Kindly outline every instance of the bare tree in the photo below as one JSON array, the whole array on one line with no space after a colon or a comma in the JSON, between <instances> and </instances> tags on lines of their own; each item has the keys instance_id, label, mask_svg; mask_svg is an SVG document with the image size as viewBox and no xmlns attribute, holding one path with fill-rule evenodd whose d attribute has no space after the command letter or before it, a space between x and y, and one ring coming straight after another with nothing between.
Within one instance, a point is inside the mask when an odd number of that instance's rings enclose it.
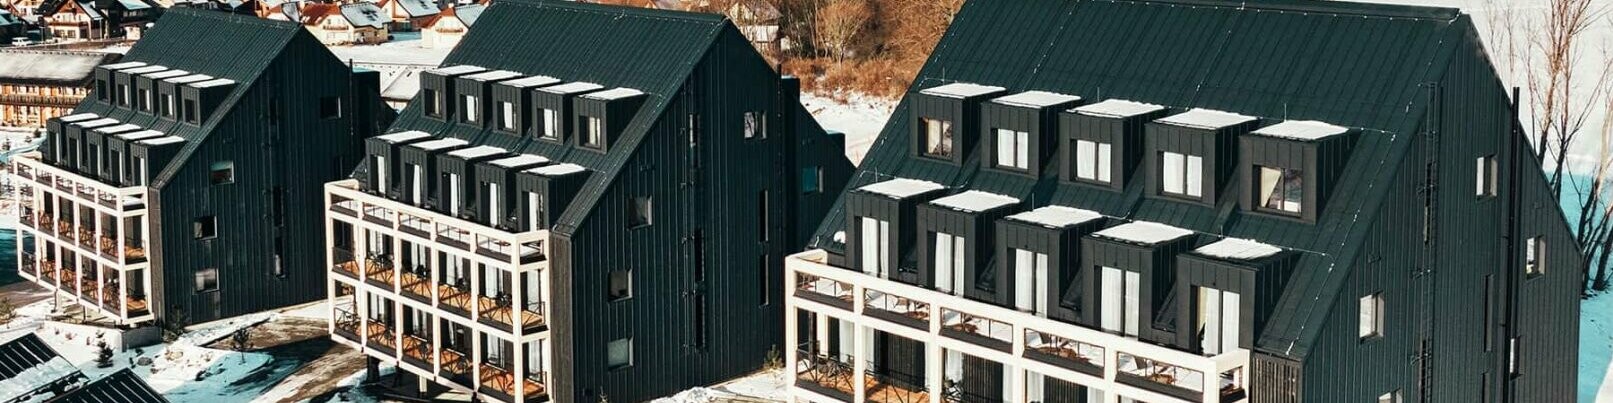
<instances>
[{"instance_id":1,"label":"bare tree","mask_svg":"<svg viewBox=\"0 0 1613 403\"><path fill-rule=\"evenodd\" d=\"M855 42L867 28L874 15L873 10L867 0L829 0L825 6L817 12L816 20L818 44L837 61L844 61L849 54Z\"/></svg>"},{"instance_id":2,"label":"bare tree","mask_svg":"<svg viewBox=\"0 0 1613 403\"><path fill-rule=\"evenodd\" d=\"M1600 131L1601 139L1597 153L1592 161L1591 176L1588 181L1570 181L1576 199L1579 203L1576 238L1589 267L1594 267L1594 272L1587 276L1592 290L1606 291L1610 284L1609 260L1611 256L1608 252L1613 249L1613 144L1613 124L1604 121ZM1603 95L1601 99L1604 117L1613 116L1613 97ZM1613 49L1603 48L1605 66L1613 67Z\"/></svg>"}]
</instances>

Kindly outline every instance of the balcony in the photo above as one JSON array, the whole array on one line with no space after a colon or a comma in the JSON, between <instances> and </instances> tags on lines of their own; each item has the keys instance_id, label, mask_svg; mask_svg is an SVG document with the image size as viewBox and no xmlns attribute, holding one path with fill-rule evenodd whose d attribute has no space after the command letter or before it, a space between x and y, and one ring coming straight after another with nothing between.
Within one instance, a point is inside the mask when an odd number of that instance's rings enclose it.
<instances>
[{"instance_id":1,"label":"balcony","mask_svg":"<svg viewBox=\"0 0 1613 403\"><path fill-rule=\"evenodd\" d=\"M1004 351L1012 351L1013 341L1013 326L1007 323L950 309L942 309L942 334L957 339L971 342L986 347Z\"/></svg>"},{"instance_id":2,"label":"balcony","mask_svg":"<svg viewBox=\"0 0 1613 403\"><path fill-rule=\"evenodd\" d=\"M430 278L409 270L403 270L400 275L402 283L401 294L407 297L423 302L430 303L432 298L432 288Z\"/></svg>"},{"instance_id":3,"label":"balcony","mask_svg":"<svg viewBox=\"0 0 1613 403\"><path fill-rule=\"evenodd\" d=\"M1095 376L1102 376L1103 371L1105 351L1103 347L1048 334L1030 329L1025 329L1025 357L1048 364L1054 365Z\"/></svg>"},{"instance_id":4,"label":"balcony","mask_svg":"<svg viewBox=\"0 0 1613 403\"><path fill-rule=\"evenodd\" d=\"M109 284L102 293L100 299L101 306L105 309L112 312L121 312L123 307L123 299L116 284Z\"/></svg>"},{"instance_id":5,"label":"balcony","mask_svg":"<svg viewBox=\"0 0 1613 403\"><path fill-rule=\"evenodd\" d=\"M1204 391L1204 373L1164 362L1121 352L1117 356L1120 364L1118 369L1117 380L1122 383L1172 396L1190 400L1198 400Z\"/></svg>"},{"instance_id":6,"label":"balcony","mask_svg":"<svg viewBox=\"0 0 1613 403\"><path fill-rule=\"evenodd\" d=\"M64 290L72 294L77 295L79 292L79 287L78 276L75 269L63 267L59 272L60 283Z\"/></svg>"},{"instance_id":7,"label":"balcony","mask_svg":"<svg viewBox=\"0 0 1613 403\"><path fill-rule=\"evenodd\" d=\"M46 187L53 187L61 191L62 195L77 198L77 204L84 206L98 205L114 212L123 213L144 209L145 186L123 186L105 183L96 178L82 175L71 170L50 165L29 156L11 159L18 172L31 172L36 183Z\"/></svg>"},{"instance_id":8,"label":"balcony","mask_svg":"<svg viewBox=\"0 0 1613 403\"><path fill-rule=\"evenodd\" d=\"M515 388L518 380L511 372L497 366L482 363L480 367L481 390L501 395L507 400L513 400L515 395ZM523 389L523 396L527 397L540 396L546 392L544 386L540 383L524 377L518 379Z\"/></svg>"},{"instance_id":9,"label":"balcony","mask_svg":"<svg viewBox=\"0 0 1613 403\"><path fill-rule=\"evenodd\" d=\"M507 330L511 330L515 323L515 311L507 295L496 298L491 298L484 296L478 296L477 305L479 309L480 321L489 325ZM521 329L529 329L539 327L544 321L540 314L521 309ZM537 305L537 309L541 310L541 305Z\"/></svg>"},{"instance_id":10,"label":"balcony","mask_svg":"<svg viewBox=\"0 0 1613 403\"><path fill-rule=\"evenodd\" d=\"M133 317L138 316L142 316L150 313L148 307L146 300L143 295L133 295L125 298L126 308L129 316Z\"/></svg>"},{"instance_id":11,"label":"balcony","mask_svg":"<svg viewBox=\"0 0 1613 403\"><path fill-rule=\"evenodd\" d=\"M355 260L352 252L337 247L334 251L334 258L337 263L332 266L334 272L345 275L351 278L356 279L360 278L359 274L358 264Z\"/></svg>"},{"instance_id":12,"label":"balcony","mask_svg":"<svg viewBox=\"0 0 1613 403\"><path fill-rule=\"evenodd\" d=\"M366 321L366 335L367 341L366 346L379 350L387 355L391 355L395 354L397 346L394 334L387 324L390 320L380 319L371 319Z\"/></svg>"},{"instance_id":13,"label":"balcony","mask_svg":"<svg viewBox=\"0 0 1613 403\"><path fill-rule=\"evenodd\" d=\"M929 394L925 386L920 382L912 382L913 377L877 373L870 370L865 378L865 401L876 403L929 403Z\"/></svg>"},{"instance_id":14,"label":"balcony","mask_svg":"<svg viewBox=\"0 0 1613 403\"><path fill-rule=\"evenodd\" d=\"M449 248L469 252L481 257L517 265L537 264L545 261L548 254L546 248L547 231L541 230L516 233L372 194L363 192L357 180L346 180L327 184L325 189L331 204L328 209L350 217L359 217L364 222L394 230L412 242L432 243Z\"/></svg>"},{"instance_id":15,"label":"balcony","mask_svg":"<svg viewBox=\"0 0 1613 403\"><path fill-rule=\"evenodd\" d=\"M354 342L360 342L359 332L360 320L356 314L347 310L337 308L333 314L336 319L333 326L336 334Z\"/></svg>"},{"instance_id":16,"label":"balcony","mask_svg":"<svg viewBox=\"0 0 1613 403\"><path fill-rule=\"evenodd\" d=\"M470 318L472 296L469 290L456 286L444 284L438 284L439 307L449 312L455 313L467 318Z\"/></svg>"},{"instance_id":17,"label":"balcony","mask_svg":"<svg viewBox=\"0 0 1613 403\"><path fill-rule=\"evenodd\" d=\"M798 352L796 367L796 386L846 402L853 401L854 391L854 379L855 373L852 364L840 361L826 355L820 355L804 350Z\"/></svg>"},{"instance_id":18,"label":"balcony","mask_svg":"<svg viewBox=\"0 0 1613 403\"><path fill-rule=\"evenodd\" d=\"M865 314L912 327L921 330L928 330L930 304L899 296L870 289L865 289Z\"/></svg>"},{"instance_id":19,"label":"balcony","mask_svg":"<svg viewBox=\"0 0 1613 403\"><path fill-rule=\"evenodd\" d=\"M852 310L853 290L850 284L807 274L798 274L796 296L816 301L827 305L839 307L848 310Z\"/></svg>"},{"instance_id":20,"label":"balcony","mask_svg":"<svg viewBox=\"0 0 1613 403\"><path fill-rule=\"evenodd\" d=\"M365 279L369 282L377 286L390 290L396 286L395 276L393 270L393 265L389 258L382 256L372 256L366 259L365 272Z\"/></svg>"},{"instance_id":21,"label":"balcony","mask_svg":"<svg viewBox=\"0 0 1613 403\"><path fill-rule=\"evenodd\" d=\"M403 337L403 356L404 360L421 368L432 369L435 362L435 357L431 342L424 338L414 335L405 333Z\"/></svg>"},{"instance_id":22,"label":"balcony","mask_svg":"<svg viewBox=\"0 0 1613 403\"><path fill-rule=\"evenodd\" d=\"M439 351L439 357L441 368L440 374L453 381L468 385L471 374L471 364L466 354L449 347L445 346Z\"/></svg>"},{"instance_id":23,"label":"balcony","mask_svg":"<svg viewBox=\"0 0 1613 403\"><path fill-rule=\"evenodd\" d=\"M43 213L35 212L31 207L23 207L19 214L19 223L28 228L35 228L35 219ZM25 206L32 204L25 201L21 204Z\"/></svg>"},{"instance_id":24,"label":"balcony","mask_svg":"<svg viewBox=\"0 0 1613 403\"><path fill-rule=\"evenodd\" d=\"M56 284L59 269L57 263L52 260L46 259L40 261L39 281L50 286L54 287Z\"/></svg>"},{"instance_id":25,"label":"balcony","mask_svg":"<svg viewBox=\"0 0 1613 403\"><path fill-rule=\"evenodd\" d=\"M84 96L50 95L20 94L0 94L0 104L40 107L73 108Z\"/></svg>"}]
</instances>

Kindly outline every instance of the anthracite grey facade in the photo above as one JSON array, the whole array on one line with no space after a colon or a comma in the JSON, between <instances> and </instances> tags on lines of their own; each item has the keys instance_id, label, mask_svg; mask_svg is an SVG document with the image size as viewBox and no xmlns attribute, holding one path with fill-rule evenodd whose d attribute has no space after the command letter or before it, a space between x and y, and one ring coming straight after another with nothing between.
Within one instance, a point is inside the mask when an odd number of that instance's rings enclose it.
<instances>
[{"instance_id":1,"label":"anthracite grey facade","mask_svg":"<svg viewBox=\"0 0 1613 403\"><path fill-rule=\"evenodd\" d=\"M967 2L811 243L810 250L787 258L787 323L796 398L814 401L893 402L940 394L943 400L1028 402L1325 402L1402 401L1544 402L1574 400L1582 262L1570 230L1515 120L1516 111L1467 15L1452 9L1305 1L1123 0L1111 1Z\"/></svg>"},{"instance_id":2,"label":"anthracite grey facade","mask_svg":"<svg viewBox=\"0 0 1613 403\"><path fill-rule=\"evenodd\" d=\"M782 356L783 256L798 249L835 200L852 169L840 135L823 131L799 103L799 83L772 70L732 23L721 16L551 1L513 0L494 3L441 67L421 74L421 90L387 134L367 140L368 158L352 180L327 185L332 257L333 340L361 349L375 360L398 363L403 373L492 401L644 401L761 369L771 351Z\"/></svg>"},{"instance_id":3,"label":"anthracite grey facade","mask_svg":"<svg viewBox=\"0 0 1613 403\"><path fill-rule=\"evenodd\" d=\"M154 321L181 325L208 321L320 299L325 282L323 220L304 213L322 209L322 183L347 175L360 161L362 140L390 122L392 113L377 98L378 74L348 68L298 25L199 10L175 10L167 14L116 64L98 67L91 95L71 115L51 121L37 159L19 158L14 169L28 184L22 188L24 224L19 237L22 273L54 290L79 296L80 303L127 325Z\"/></svg>"}]
</instances>

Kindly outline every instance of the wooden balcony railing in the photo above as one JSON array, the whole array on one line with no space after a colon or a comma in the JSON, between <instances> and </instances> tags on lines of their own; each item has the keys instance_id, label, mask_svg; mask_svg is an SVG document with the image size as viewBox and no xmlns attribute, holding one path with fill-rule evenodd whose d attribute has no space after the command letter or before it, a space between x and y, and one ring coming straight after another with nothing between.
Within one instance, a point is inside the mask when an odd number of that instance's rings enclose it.
<instances>
[{"instance_id":1,"label":"wooden balcony railing","mask_svg":"<svg viewBox=\"0 0 1613 403\"><path fill-rule=\"evenodd\" d=\"M411 294L421 299L429 301L431 297L431 292L432 286L429 278L406 270L399 274L402 282L402 290L405 295Z\"/></svg>"},{"instance_id":2,"label":"wooden balcony railing","mask_svg":"<svg viewBox=\"0 0 1613 403\"><path fill-rule=\"evenodd\" d=\"M366 279L383 285L388 288L390 288L396 285L396 280L391 262L381 258L372 257L366 260L366 267L365 271Z\"/></svg>"},{"instance_id":3,"label":"wooden balcony railing","mask_svg":"<svg viewBox=\"0 0 1613 403\"><path fill-rule=\"evenodd\" d=\"M819 355L806 351L798 351L797 384L821 393L834 394L846 401L850 401L855 392L854 385L854 378L855 374L852 364L840 361L825 355Z\"/></svg>"},{"instance_id":4,"label":"wooden balcony railing","mask_svg":"<svg viewBox=\"0 0 1613 403\"><path fill-rule=\"evenodd\" d=\"M355 313L347 311L338 308L334 314L335 320L334 327L337 333L345 336L354 341L358 341L360 320Z\"/></svg>"},{"instance_id":5,"label":"wooden balcony railing","mask_svg":"<svg viewBox=\"0 0 1613 403\"><path fill-rule=\"evenodd\" d=\"M56 227L57 231L57 234L65 240L72 240L75 233L75 229L69 219L58 219Z\"/></svg>"},{"instance_id":6,"label":"wooden balcony railing","mask_svg":"<svg viewBox=\"0 0 1613 403\"><path fill-rule=\"evenodd\" d=\"M125 303L127 304L127 311L129 316L137 316L149 313L148 305L145 298L142 296L130 296L125 299Z\"/></svg>"},{"instance_id":7,"label":"wooden balcony railing","mask_svg":"<svg viewBox=\"0 0 1613 403\"><path fill-rule=\"evenodd\" d=\"M397 346L392 330L383 322L371 319L367 321L367 330L368 343L371 345L395 350Z\"/></svg>"},{"instance_id":8,"label":"wooden balcony railing","mask_svg":"<svg viewBox=\"0 0 1613 403\"><path fill-rule=\"evenodd\" d=\"M333 266L333 270L339 273L348 275L354 278L358 278L358 268L357 262L350 260L346 261L340 262Z\"/></svg>"},{"instance_id":9,"label":"wooden balcony railing","mask_svg":"<svg viewBox=\"0 0 1613 403\"><path fill-rule=\"evenodd\" d=\"M40 261L40 268L39 277L42 282L54 285L58 276L58 267L56 262L52 260L46 259Z\"/></svg>"},{"instance_id":10,"label":"wooden balcony railing","mask_svg":"<svg viewBox=\"0 0 1613 403\"><path fill-rule=\"evenodd\" d=\"M80 288L82 295L86 300L98 302L97 301L101 285L97 278L90 276L85 276L80 278Z\"/></svg>"},{"instance_id":11,"label":"wooden balcony railing","mask_svg":"<svg viewBox=\"0 0 1613 403\"><path fill-rule=\"evenodd\" d=\"M870 372L865 378L865 400L869 402L882 403L929 403L929 394L926 387L920 382L913 381L913 377L895 376L891 374L883 374Z\"/></svg>"},{"instance_id":12,"label":"wooden balcony railing","mask_svg":"<svg viewBox=\"0 0 1613 403\"><path fill-rule=\"evenodd\" d=\"M115 284L109 284L99 298L103 308L113 312L119 312L122 308L123 299Z\"/></svg>"},{"instance_id":13,"label":"wooden balcony railing","mask_svg":"<svg viewBox=\"0 0 1613 403\"><path fill-rule=\"evenodd\" d=\"M439 304L444 307L457 309L468 316L471 311L470 305L472 300L469 290L462 289L451 285L438 284L438 292Z\"/></svg>"},{"instance_id":14,"label":"wooden balcony railing","mask_svg":"<svg viewBox=\"0 0 1613 403\"><path fill-rule=\"evenodd\" d=\"M446 347L443 347L439 354L442 371L456 377L469 376L471 368L471 365L465 354Z\"/></svg>"},{"instance_id":15,"label":"wooden balcony railing","mask_svg":"<svg viewBox=\"0 0 1613 403\"><path fill-rule=\"evenodd\" d=\"M19 217L19 222L26 227L34 228L35 218L40 214L30 211L31 209L24 208Z\"/></svg>"},{"instance_id":16,"label":"wooden balcony railing","mask_svg":"<svg viewBox=\"0 0 1613 403\"><path fill-rule=\"evenodd\" d=\"M515 396L515 386L517 379L512 373L496 366L484 363L480 365L481 377L481 386L499 391L509 396ZM521 376L520 380L523 385L524 396L541 396L545 391L544 385Z\"/></svg>"},{"instance_id":17,"label":"wooden balcony railing","mask_svg":"<svg viewBox=\"0 0 1613 403\"><path fill-rule=\"evenodd\" d=\"M501 325L507 329L514 324L514 309L509 302L503 299L497 299L484 296L478 296L478 306L481 319L491 321ZM544 319L541 314L522 309L521 322L522 329L528 329L543 324Z\"/></svg>"},{"instance_id":18,"label":"wooden balcony railing","mask_svg":"<svg viewBox=\"0 0 1613 403\"><path fill-rule=\"evenodd\" d=\"M79 289L78 276L74 270L64 268L59 271L60 282L70 293L77 294Z\"/></svg>"},{"instance_id":19,"label":"wooden balcony railing","mask_svg":"<svg viewBox=\"0 0 1613 403\"><path fill-rule=\"evenodd\" d=\"M403 354L407 357L426 363L428 369L434 361L434 354L432 354L432 344L426 339L413 335L405 334L403 338Z\"/></svg>"}]
</instances>

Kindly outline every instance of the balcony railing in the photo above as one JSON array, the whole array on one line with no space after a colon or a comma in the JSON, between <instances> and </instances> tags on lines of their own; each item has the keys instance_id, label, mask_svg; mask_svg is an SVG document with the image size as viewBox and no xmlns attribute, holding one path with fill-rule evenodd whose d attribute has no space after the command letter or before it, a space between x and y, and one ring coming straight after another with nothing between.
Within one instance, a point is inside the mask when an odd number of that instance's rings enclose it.
<instances>
[{"instance_id":1,"label":"balcony railing","mask_svg":"<svg viewBox=\"0 0 1613 403\"><path fill-rule=\"evenodd\" d=\"M829 305L842 307L849 310L854 296L853 289L850 284L807 274L798 274L797 281L797 295L806 298L812 299Z\"/></svg>"},{"instance_id":2,"label":"balcony railing","mask_svg":"<svg viewBox=\"0 0 1613 403\"><path fill-rule=\"evenodd\" d=\"M838 398L844 401L850 401L855 392L854 385L855 370L852 364L840 361L826 355L820 355L807 351L798 351L796 367L796 384L819 393Z\"/></svg>"},{"instance_id":3,"label":"balcony railing","mask_svg":"<svg viewBox=\"0 0 1613 403\"><path fill-rule=\"evenodd\" d=\"M484 296L478 296L477 303L481 320L495 326L509 330L515 323L514 315L516 310L506 294L496 298L492 298ZM543 317L539 314L522 309L521 320L521 329L529 329L543 324ZM537 308L541 310L541 304Z\"/></svg>"},{"instance_id":4,"label":"balcony railing","mask_svg":"<svg viewBox=\"0 0 1613 403\"><path fill-rule=\"evenodd\" d=\"M403 337L403 354L406 359L414 360L418 364L425 368L432 368L435 361L431 342L424 338L414 335L406 333Z\"/></svg>"},{"instance_id":5,"label":"balcony railing","mask_svg":"<svg viewBox=\"0 0 1613 403\"><path fill-rule=\"evenodd\" d=\"M132 317L144 315L149 313L149 307L143 295L133 295L135 296L130 296L125 299L128 315Z\"/></svg>"},{"instance_id":6,"label":"balcony railing","mask_svg":"<svg viewBox=\"0 0 1613 403\"><path fill-rule=\"evenodd\" d=\"M46 259L40 261L40 268L39 277L41 282L54 286L57 280L59 268L56 262L52 260Z\"/></svg>"},{"instance_id":7,"label":"balcony railing","mask_svg":"<svg viewBox=\"0 0 1613 403\"><path fill-rule=\"evenodd\" d=\"M1100 346L1057 336L1030 329L1025 329L1025 356L1035 360L1094 375L1101 376L1104 363L1105 349Z\"/></svg>"},{"instance_id":8,"label":"balcony railing","mask_svg":"<svg viewBox=\"0 0 1613 403\"><path fill-rule=\"evenodd\" d=\"M924 330L928 330L928 325L930 309L930 304L907 298L871 289L865 289L865 314L884 317L888 320Z\"/></svg>"},{"instance_id":9,"label":"balcony railing","mask_svg":"<svg viewBox=\"0 0 1613 403\"><path fill-rule=\"evenodd\" d=\"M19 215L19 221L24 227L34 228L35 218L41 214L28 207L21 208ZM22 202L27 206L28 202Z\"/></svg>"},{"instance_id":10,"label":"balcony railing","mask_svg":"<svg viewBox=\"0 0 1613 403\"><path fill-rule=\"evenodd\" d=\"M1119 351L1117 355L1119 365L1117 379L1123 383L1186 399L1195 400L1201 396L1204 389L1204 373L1179 366Z\"/></svg>"},{"instance_id":11,"label":"balcony railing","mask_svg":"<svg viewBox=\"0 0 1613 403\"><path fill-rule=\"evenodd\" d=\"M334 258L336 262L332 267L335 272L346 275L355 279L359 278L358 262L354 259L353 252L338 248L334 250Z\"/></svg>"},{"instance_id":12,"label":"balcony railing","mask_svg":"<svg viewBox=\"0 0 1613 403\"><path fill-rule=\"evenodd\" d=\"M469 378L471 369L471 364L466 354L449 347L444 346L440 351L439 355L441 370L444 374L451 378Z\"/></svg>"},{"instance_id":13,"label":"balcony railing","mask_svg":"<svg viewBox=\"0 0 1613 403\"><path fill-rule=\"evenodd\" d=\"M377 347L390 354L396 350L397 346L393 332L387 325L385 320L370 319L366 321L366 333L368 341L367 345L373 347Z\"/></svg>"},{"instance_id":14,"label":"balcony railing","mask_svg":"<svg viewBox=\"0 0 1613 403\"><path fill-rule=\"evenodd\" d=\"M403 270L400 275L402 286L402 294L420 301L430 302L432 297L431 291L432 287L429 277L418 274L410 270Z\"/></svg>"},{"instance_id":15,"label":"balcony railing","mask_svg":"<svg viewBox=\"0 0 1613 403\"><path fill-rule=\"evenodd\" d=\"M864 393L866 401L878 403L929 403L929 394L927 389L921 381L914 381L917 377L897 375L872 371L868 371L865 381Z\"/></svg>"},{"instance_id":16,"label":"balcony railing","mask_svg":"<svg viewBox=\"0 0 1613 403\"><path fill-rule=\"evenodd\" d=\"M100 300L103 308L112 312L121 312L124 300L116 284L108 284L106 288L102 292Z\"/></svg>"},{"instance_id":17,"label":"balcony railing","mask_svg":"<svg viewBox=\"0 0 1613 403\"><path fill-rule=\"evenodd\" d=\"M480 367L481 386L504 394L513 397L515 393L515 387L517 379L511 372L494 365L483 363ZM542 384L521 376L519 380L523 387L525 396L540 396L545 392Z\"/></svg>"},{"instance_id":18,"label":"balcony railing","mask_svg":"<svg viewBox=\"0 0 1613 403\"><path fill-rule=\"evenodd\" d=\"M72 269L63 267L59 272L60 281L62 286L71 294L78 294L80 285L78 281L77 273Z\"/></svg>"},{"instance_id":19,"label":"balcony railing","mask_svg":"<svg viewBox=\"0 0 1613 403\"><path fill-rule=\"evenodd\" d=\"M1008 323L995 320L950 309L942 309L942 332L951 336L1001 350L1011 350L1014 341L1013 334L1013 326Z\"/></svg>"},{"instance_id":20,"label":"balcony railing","mask_svg":"<svg viewBox=\"0 0 1613 403\"><path fill-rule=\"evenodd\" d=\"M495 227L432 210L422 207L405 203L362 191L357 180L345 180L325 185L331 204L328 209L344 213L356 210L355 214L364 221L396 229L402 233L425 239L430 242L495 259L524 265L545 261L546 255L543 240L547 238L547 232L539 230L515 233L507 229Z\"/></svg>"},{"instance_id":21,"label":"balcony railing","mask_svg":"<svg viewBox=\"0 0 1613 403\"><path fill-rule=\"evenodd\" d=\"M334 327L337 334L345 337L352 341L359 341L359 334L360 318L353 312L338 308L334 313L335 320Z\"/></svg>"},{"instance_id":22,"label":"balcony railing","mask_svg":"<svg viewBox=\"0 0 1613 403\"><path fill-rule=\"evenodd\" d=\"M455 312L469 318L471 307L472 296L469 290L452 285L442 284L438 284L438 291L439 305L451 312Z\"/></svg>"},{"instance_id":23,"label":"balcony railing","mask_svg":"<svg viewBox=\"0 0 1613 403\"><path fill-rule=\"evenodd\" d=\"M372 256L366 259L366 264L365 275L367 280L390 289L396 285L392 262L388 258L381 256Z\"/></svg>"},{"instance_id":24,"label":"balcony railing","mask_svg":"<svg viewBox=\"0 0 1613 403\"><path fill-rule=\"evenodd\" d=\"M118 211L131 211L143 208L145 187L141 186L125 186L104 182L94 176L86 176L68 169L50 165L31 157L25 156L11 160L19 172L30 172L36 183L63 191L65 196L71 196L80 200L82 205L102 205Z\"/></svg>"}]
</instances>

